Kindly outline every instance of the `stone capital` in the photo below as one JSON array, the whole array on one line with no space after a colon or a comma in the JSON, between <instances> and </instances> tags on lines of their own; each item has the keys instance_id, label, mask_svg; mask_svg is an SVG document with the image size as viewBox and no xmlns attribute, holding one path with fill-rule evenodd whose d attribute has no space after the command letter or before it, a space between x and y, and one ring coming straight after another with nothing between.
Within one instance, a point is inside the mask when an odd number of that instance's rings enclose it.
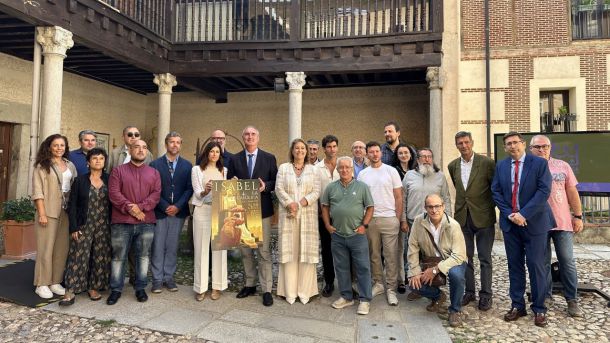
<instances>
[{"instance_id":1,"label":"stone capital","mask_svg":"<svg viewBox=\"0 0 610 343\"><path fill-rule=\"evenodd\" d=\"M36 41L43 47L43 55L52 54L56 54L66 58L66 51L72 47L73 47L74 43L71 32L58 26L50 26L46 27L37 27Z\"/></svg>"},{"instance_id":2,"label":"stone capital","mask_svg":"<svg viewBox=\"0 0 610 343\"><path fill-rule=\"evenodd\" d=\"M302 88L305 84L305 82L306 76L304 72L286 72L286 82L287 82L289 86L289 90L301 90L302 92Z\"/></svg>"},{"instance_id":3,"label":"stone capital","mask_svg":"<svg viewBox=\"0 0 610 343\"><path fill-rule=\"evenodd\" d=\"M442 89L444 84L444 80L443 71L441 67L428 67L427 70L426 75L426 79L429 84L429 89Z\"/></svg>"},{"instance_id":4,"label":"stone capital","mask_svg":"<svg viewBox=\"0 0 610 343\"><path fill-rule=\"evenodd\" d=\"M158 85L158 93L163 94L172 94L172 88L177 85L176 77L173 75L169 73L165 73L161 74L154 74L154 78L153 82L157 85Z\"/></svg>"}]
</instances>

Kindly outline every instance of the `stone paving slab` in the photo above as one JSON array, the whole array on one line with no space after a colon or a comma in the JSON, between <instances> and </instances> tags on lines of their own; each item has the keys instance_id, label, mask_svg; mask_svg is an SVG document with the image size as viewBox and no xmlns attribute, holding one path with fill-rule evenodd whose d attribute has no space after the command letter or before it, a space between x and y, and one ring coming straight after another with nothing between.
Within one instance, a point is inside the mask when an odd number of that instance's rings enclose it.
<instances>
[{"instance_id":1,"label":"stone paving slab","mask_svg":"<svg viewBox=\"0 0 610 343\"><path fill-rule=\"evenodd\" d=\"M411 342L408 337L405 327L400 322L386 321L377 321L365 319L360 319L358 325L359 329L358 334L358 342L405 342L403 343Z\"/></svg>"},{"instance_id":2,"label":"stone paving slab","mask_svg":"<svg viewBox=\"0 0 610 343\"><path fill-rule=\"evenodd\" d=\"M174 307L158 316L142 323L139 326L160 331L186 335L193 335L200 331L204 327L213 321L214 317L212 314L200 311L178 308Z\"/></svg>"},{"instance_id":3,"label":"stone paving slab","mask_svg":"<svg viewBox=\"0 0 610 343\"><path fill-rule=\"evenodd\" d=\"M246 342L251 343L316 343L315 339L311 337L307 337L256 327L236 323L220 321L215 321L210 324L201 330L197 337L218 342L229 343L242 343Z\"/></svg>"}]
</instances>

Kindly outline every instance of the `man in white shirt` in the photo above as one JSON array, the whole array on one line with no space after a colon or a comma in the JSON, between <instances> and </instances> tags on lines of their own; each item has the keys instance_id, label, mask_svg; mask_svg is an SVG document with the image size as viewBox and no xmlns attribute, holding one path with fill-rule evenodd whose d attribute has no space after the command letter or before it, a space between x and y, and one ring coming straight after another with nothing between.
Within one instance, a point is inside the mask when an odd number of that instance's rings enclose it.
<instances>
[{"instance_id":1,"label":"man in white shirt","mask_svg":"<svg viewBox=\"0 0 610 343\"><path fill-rule=\"evenodd\" d=\"M370 166L360 172L358 179L369 186L375 204L373 218L367 227L367 235L369 243L372 276L374 284L372 290L373 297L384 292L383 279L383 267L381 259L382 247L385 267L386 292L388 303L394 307L399 303L396 295L398 272L398 235L401 213L403 207L402 200L402 185L400 177L395 168L381 162L381 145L376 142L369 142L366 146L367 156L370 162Z\"/></svg>"}]
</instances>

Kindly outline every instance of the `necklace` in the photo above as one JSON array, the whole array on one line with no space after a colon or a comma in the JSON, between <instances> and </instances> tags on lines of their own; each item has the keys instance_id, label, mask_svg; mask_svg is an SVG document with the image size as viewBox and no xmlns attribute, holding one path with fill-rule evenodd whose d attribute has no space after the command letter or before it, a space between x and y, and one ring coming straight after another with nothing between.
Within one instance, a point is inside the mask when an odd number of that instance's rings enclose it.
<instances>
[{"instance_id":1,"label":"necklace","mask_svg":"<svg viewBox=\"0 0 610 343\"><path fill-rule=\"evenodd\" d=\"M300 172L301 171L302 171L305 165L303 164L300 168L296 166L297 165L293 163L293 166L295 170Z\"/></svg>"}]
</instances>

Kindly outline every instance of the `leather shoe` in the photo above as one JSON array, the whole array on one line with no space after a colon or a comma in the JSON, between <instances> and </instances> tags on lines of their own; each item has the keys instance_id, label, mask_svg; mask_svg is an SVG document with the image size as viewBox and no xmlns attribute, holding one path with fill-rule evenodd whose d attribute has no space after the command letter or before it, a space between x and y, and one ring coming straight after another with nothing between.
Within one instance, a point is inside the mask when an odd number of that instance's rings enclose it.
<instances>
[{"instance_id":1,"label":"leather shoe","mask_svg":"<svg viewBox=\"0 0 610 343\"><path fill-rule=\"evenodd\" d=\"M403 283L399 284L397 288L397 292L400 294L402 294L406 293L406 288L405 284L401 284Z\"/></svg>"},{"instance_id":2,"label":"leather shoe","mask_svg":"<svg viewBox=\"0 0 610 343\"><path fill-rule=\"evenodd\" d=\"M116 304L116 303L121 296L121 292L114 291L113 290L107 299L107 302L106 300L107 305L112 305Z\"/></svg>"},{"instance_id":3,"label":"leather shoe","mask_svg":"<svg viewBox=\"0 0 610 343\"><path fill-rule=\"evenodd\" d=\"M493 302L492 298L488 298L482 297L479 300L478 309L481 311L486 311L490 310L493 303Z\"/></svg>"},{"instance_id":4,"label":"leather shoe","mask_svg":"<svg viewBox=\"0 0 610 343\"><path fill-rule=\"evenodd\" d=\"M146 302L148 299L148 297L145 291L146 290L137 290L135 294L138 302Z\"/></svg>"},{"instance_id":5,"label":"leather shoe","mask_svg":"<svg viewBox=\"0 0 610 343\"><path fill-rule=\"evenodd\" d=\"M471 302L476 300L476 296L472 293L465 293L462 298L461 305L464 306L468 305Z\"/></svg>"},{"instance_id":6,"label":"leather shoe","mask_svg":"<svg viewBox=\"0 0 610 343\"><path fill-rule=\"evenodd\" d=\"M518 319L527 315L527 311L524 309L511 308L509 312L504 315L504 320L507 321L514 321Z\"/></svg>"},{"instance_id":7,"label":"leather shoe","mask_svg":"<svg viewBox=\"0 0 610 343\"><path fill-rule=\"evenodd\" d=\"M243 298L247 297L251 295L255 295L256 293L256 287L243 287L237 295L236 297L239 298Z\"/></svg>"},{"instance_id":8,"label":"leather shoe","mask_svg":"<svg viewBox=\"0 0 610 343\"><path fill-rule=\"evenodd\" d=\"M334 284L332 283L325 283L325 285L322 291L322 296L324 297L328 297L332 296L334 289Z\"/></svg>"},{"instance_id":9,"label":"leather shoe","mask_svg":"<svg viewBox=\"0 0 610 343\"><path fill-rule=\"evenodd\" d=\"M536 326L541 327L546 327L548 324L548 322L544 313L535 313L534 318L534 322Z\"/></svg>"},{"instance_id":10,"label":"leather shoe","mask_svg":"<svg viewBox=\"0 0 610 343\"><path fill-rule=\"evenodd\" d=\"M273 298L271 293L269 292L265 292L263 295L263 305L268 307L273 305Z\"/></svg>"}]
</instances>

